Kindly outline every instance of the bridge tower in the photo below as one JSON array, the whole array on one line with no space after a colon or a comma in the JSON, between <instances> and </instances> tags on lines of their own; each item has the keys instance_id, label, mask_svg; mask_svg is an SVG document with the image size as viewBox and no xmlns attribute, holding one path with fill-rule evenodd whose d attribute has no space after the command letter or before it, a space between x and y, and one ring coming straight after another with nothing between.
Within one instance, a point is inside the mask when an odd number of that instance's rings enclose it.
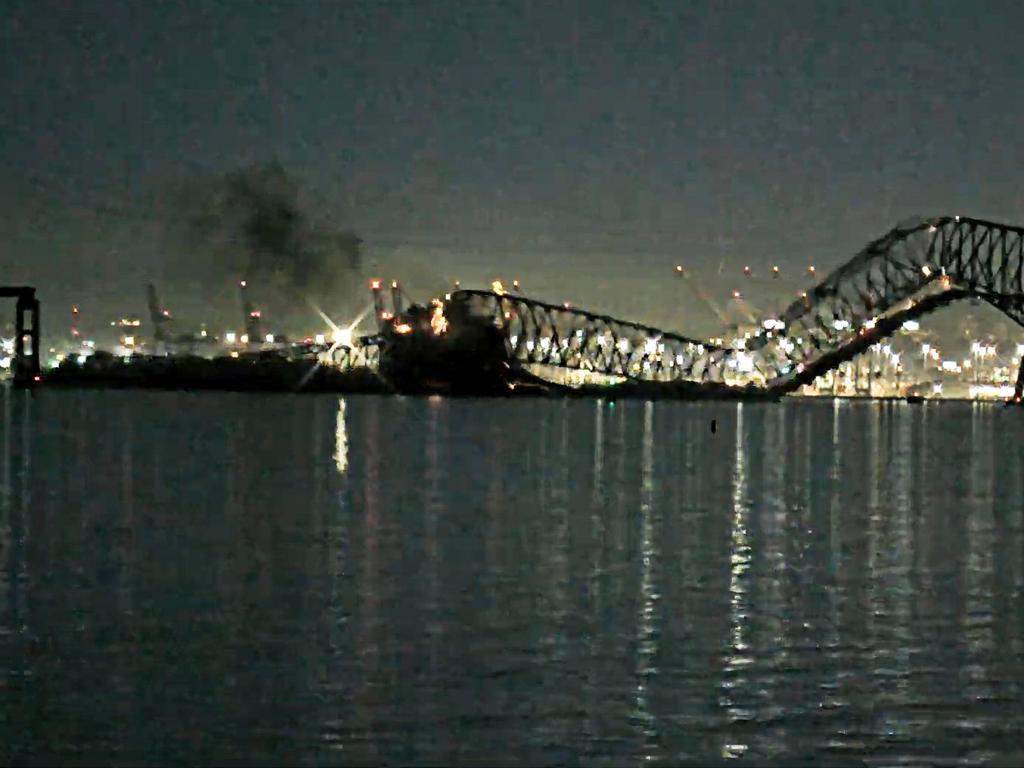
<instances>
[{"instance_id":1,"label":"bridge tower","mask_svg":"<svg viewBox=\"0 0 1024 768\"><path fill-rule=\"evenodd\" d=\"M39 381L41 366L40 360L41 348L40 302L35 295L35 288L24 286L12 287L0 286L0 297L16 298L16 327L14 369L14 381L17 386L28 386Z\"/></svg>"}]
</instances>

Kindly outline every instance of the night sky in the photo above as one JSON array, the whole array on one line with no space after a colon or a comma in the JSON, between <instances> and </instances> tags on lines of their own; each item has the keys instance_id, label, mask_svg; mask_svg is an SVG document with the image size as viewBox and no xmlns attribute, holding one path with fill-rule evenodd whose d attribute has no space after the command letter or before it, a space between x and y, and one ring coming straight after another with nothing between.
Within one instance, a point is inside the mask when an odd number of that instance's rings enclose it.
<instances>
[{"instance_id":1,"label":"night sky","mask_svg":"<svg viewBox=\"0 0 1024 768\"><path fill-rule=\"evenodd\" d=\"M177 183L276 158L305 190L309 210L355 229L364 238L368 271L408 279L413 289L431 290L439 279L521 278L529 293L649 320L707 330L672 297L671 265L682 261L723 295L744 263L761 269L777 262L794 281L808 263L831 269L906 216L951 213L1024 223L1021 164L1024 5L1014 3L809 2L805 3L477 2L52 2L0 2L0 154L0 281L36 283L51 314L75 300L95 313L143 309L143 283L163 277L176 246L168 239L164 190ZM183 285L165 289L179 305L191 303Z\"/></svg>"}]
</instances>

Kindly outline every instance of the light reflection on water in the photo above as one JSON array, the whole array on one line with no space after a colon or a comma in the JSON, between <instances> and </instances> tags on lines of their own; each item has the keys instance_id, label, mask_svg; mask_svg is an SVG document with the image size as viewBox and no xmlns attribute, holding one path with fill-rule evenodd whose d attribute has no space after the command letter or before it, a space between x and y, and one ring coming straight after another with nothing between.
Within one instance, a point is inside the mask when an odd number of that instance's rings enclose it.
<instances>
[{"instance_id":1,"label":"light reflection on water","mask_svg":"<svg viewBox=\"0 0 1024 768\"><path fill-rule=\"evenodd\" d=\"M987 406L812 402L695 404L286 397L141 393L5 392L0 427L0 761L18 764L65 762L608 764L700 762L1022 762L1024 646L1023 414Z\"/></svg>"}]
</instances>

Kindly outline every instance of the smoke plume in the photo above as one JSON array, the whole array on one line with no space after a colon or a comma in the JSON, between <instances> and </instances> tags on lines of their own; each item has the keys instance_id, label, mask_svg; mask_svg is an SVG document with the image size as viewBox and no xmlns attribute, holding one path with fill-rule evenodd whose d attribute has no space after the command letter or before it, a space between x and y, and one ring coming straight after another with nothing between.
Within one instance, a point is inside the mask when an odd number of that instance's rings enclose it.
<instances>
[{"instance_id":1,"label":"smoke plume","mask_svg":"<svg viewBox=\"0 0 1024 768\"><path fill-rule=\"evenodd\" d=\"M345 312L362 284L361 241L352 230L313 219L300 209L299 189L278 162L245 167L206 184L192 185L182 199L184 213L177 222L184 225L186 258L178 262L191 272L192 283L199 274L204 283L237 286L239 280L247 280L256 303L269 312L271 325L307 326L314 319L307 303L311 301L329 313Z\"/></svg>"}]
</instances>

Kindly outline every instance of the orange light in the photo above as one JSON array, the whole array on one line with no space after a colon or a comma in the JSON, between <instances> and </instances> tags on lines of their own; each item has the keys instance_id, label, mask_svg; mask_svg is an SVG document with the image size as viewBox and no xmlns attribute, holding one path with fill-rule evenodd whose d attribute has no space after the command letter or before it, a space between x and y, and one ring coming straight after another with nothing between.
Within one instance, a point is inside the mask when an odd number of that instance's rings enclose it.
<instances>
[{"instance_id":1,"label":"orange light","mask_svg":"<svg viewBox=\"0 0 1024 768\"><path fill-rule=\"evenodd\" d=\"M808 267L808 273L813 275L816 271L816 269L814 265L812 265Z\"/></svg>"},{"instance_id":2,"label":"orange light","mask_svg":"<svg viewBox=\"0 0 1024 768\"><path fill-rule=\"evenodd\" d=\"M751 267L747 266L743 267L743 271L746 276L750 276L751 274Z\"/></svg>"},{"instance_id":3,"label":"orange light","mask_svg":"<svg viewBox=\"0 0 1024 768\"><path fill-rule=\"evenodd\" d=\"M778 265L773 265L772 270L774 274L778 275L780 271L780 269Z\"/></svg>"},{"instance_id":4,"label":"orange light","mask_svg":"<svg viewBox=\"0 0 1024 768\"><path fill-rule=\"evenodd\" d=\"M435 306L431 319L431 327L434 334L439 335L445 333L448 327L448 323L443 312L443 306L439 301Z\"/></svg>"},{"instance_id":5,"label":"orange light","mask_svg":"<svg viewBox=\"0 0 1024 768\"><path fill-rule=\"evenodd\" d=\"M571 309L571 305L572 306L570 302L565 302L564 301L563 306L565 309Z\"/></svg>"},{"instance_id":6,"label":"orange light","mask_svg":"<svg viewBox=\"0 0 1024 768\"><path fill-rule=\"evenodd\" d=\"M741 298L741 294L739 290L733 290L732 293L732 297L735 299L739 299Z\"/></svg>"},{"instance_id":7,"label":"orange light","mask_svg":"<svg viewBox=\"0 0 1024 768\"><path fill-rule=\"evenodd\" d=\"M370 282L370 286L372 290L379 290L382 284L380 279L372 279Z\"/></svg>"},{"instance_id":8,"label":"orange light","mask_svg":"<svg viewBox=\"0 0 1024 768\"><path fill-rule=\"evenodd\" d=\"M681 274L685 271L684 270L683 266L680 264L675 266L675 270L677 274Z\"/></svg>"},{"instance_id":9,"label":"orange light","mask_svg":"<svg viewBox=\"0 0 1024 768\"><path fill-rule=\"evenodd\" d=\"M386 312L382 312L381 317L382 320L389 320L393 319L393 314L389 312L385 311Z\"/></svg>"},{"instance_id":10,"label":"orange light","mask_svg":"<svg viewBox=\"0 0 1024 768\"><path fill-rule=\"evenodd\" d=\"M246 280L242 280L241 282L240 280L240 287L244 288L247 287L247 282Z\"/></svg>"},{"instance_id":11,"label":"orange light","mask_svg":"<svg viewBox=\"0 0 1024 768\"><path fill-rule=\"evenodd\" d=\"M412 332L412 326L407 323L402 323L394 325L394 329L396 333L404 335Z\"/></svg>"}]
</instances>

